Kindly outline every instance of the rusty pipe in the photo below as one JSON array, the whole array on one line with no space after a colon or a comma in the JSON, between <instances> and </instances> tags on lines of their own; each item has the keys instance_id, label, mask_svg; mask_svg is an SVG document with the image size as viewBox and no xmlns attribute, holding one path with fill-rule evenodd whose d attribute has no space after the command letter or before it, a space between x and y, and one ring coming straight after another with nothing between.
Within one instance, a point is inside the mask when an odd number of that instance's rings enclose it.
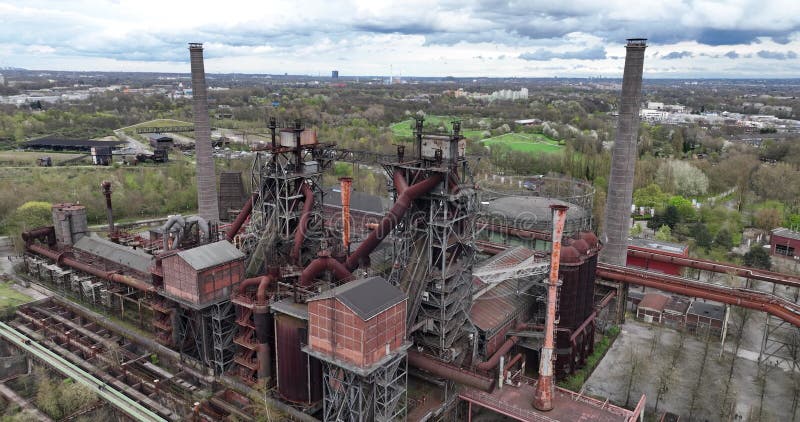
<instances>
[{"instance_id":1,"label":"rusty pipe","mask_svg":"<svg viewBox=\"0 0 800 422\"><path fill-rule=\"evenodd\" d=\"M109 236L113 235L115 232L112 203L111 197L112 191L112 186L110 181L103 181L101 184L102 192L105 197L107 214L108 228Z\"/></svg>"},{"instance_id":2,"label":"rusty pipe","mask_svg":"<svg viewBox=\"0 0 800 422\"><path fill-rule=\"evenodd\" d=\"M226 239L230 242L232 242L234 238L241 228L251 213L254 201L255 195L256 194L252 194L248 199L234 221L228 229L225 235Z\"/></svg>"},{"instance_id":3,"label":"rusty pipe","mask_svg":"<svg viewBox=\"0 0 800 422\"><path fill-rule=\"evenodd\" d=\"M479 370L484 371L489 371L495 368L499 365L500 358L506 355L511 349L520 339L516 336L510 336L501 346L490 358L483 362L478 363L475 367Z\"/></svg>"},{"instance_id":4,"label":"rusty pipe","mask_svg":"<svg viewBox=\"0 0 800 422\"><path fill-rule=\"evenodd\" d=\"M419 197L435 188L442 180L442 174L435 174L409 187L403 175L402 170L396 169L394 175L395 188L398 190L399 195L394 205L379 224L378 228L372 231L369 235L359 246L353 254L349 256L345 263L346 268L351 272L357 268L391 231L398 223L411 206L412 202Z\"/></svg>"},{"instance_id":5,"label":"rusty pipe","mask_svg":"<svg viewBox=\"0 0 800 422\"><path fill-rule=\"evenodd\" d=\"M487 392L491 391L494 386L494 378L489 378L437 360L421 353L412 350L408 352L408 364L412 366L426 371L434 375Z\"/></svg>"},{"instance_id":6,"label":"rusty pipe","mask_svg":"<svg viewBox=\"0 0 800 422\"><path fill-rule=\"evenodd\" d=\"M307 228L314 202L313 192L307 183L303 182L301 186L301 191L304 197L304 203L300 219L297 227L295 231L293 247L290 253L290 258L295 264L299 264L300 256L303 242L305 239Z\"/></svg>"},{"instance_id":7,"label":"rusty pipe","mask_svg":"<svg viewBox=\"0 0 800 422\"><path fill-rule=\"evenodd\" d=\"M539 376L532 403L533 407L541 411L548 411L553 409L552 399L554 391L553 376L553 363L556 308L558 299L557 292L559 282L558 278L562 238L568 205L551 205L553 226L552 237L552 246L549 281L547 291L547 311L545 319L544 343L540 353L539 368Z\"/></svg>"},{"instance_id":8,"label":"rusty pipe","mask_svg":"<svg viewBox=\"0 0 800 422\"><path fill-rule=\"evenodd\" d=\"M511 371L511 369L514 365L522 360L524 356L524 354L520 352L515 355L505 366L503 377L504 379Z\"/></svg>"},{"instance_id":9,"label":"rusty pipe","mask_svg":"<svg viewBox=\"0 0 800 422\"><path fill-rule=\"evenodd\" d=\"M341 192L342 214L342 227L343 231L342 235L343 245L345 253L349 253L350 247L350 202L352 182L353 179L349 177L343 177L339 179L340 181Z\"/></svg>"},{"instance_id":10,"label":"rusty pipe","mask_svg":"<svg viewBox=\"0 0 800 422\"><path fill-rule=\"evenodd\" d=\"M102 270L94 266L69 257L69 253L63 252L61 253L39 245L31 244L26 247L30 251L45 256L53 260L60 265L65 265L83 272L114 282L126 285L145 292L155 292L156 288L152 285L129 276L124 275L116 272Z\"/></svg>"},{"instance_id":11,"label":"rusty pipe","mask_svg":"<svg viewBox=\"0 0 800 422\"><path fill-rule=\"evenodd\" d=\"M321 256L312 261L302 272L300 276L299 283L300 286L307 286L311 284L318 275L326 271L329 271L333 273L335 279L341 281L349 279L352 275L345 265L330 256Z\"/></svg>"},{"instance_id":12,"label":"rusty pipe","mask_svg":"<svg viewBox=\"0 0 800 422\"><path fill-rule=\"evenodd\" d=\"M24 241L26 246L32 244L36 240L45 241L49 246L53 246L56 243L54 226L46 226L23 232L21 236Z\"/></svg>"},{"instance_id":13,"label":"rusty pipe","mask_svg":"<svg viewBox=\"0 0 800 422\"><path fill-rule=\"evenodd\" d=\"M789 302L768 294L752 291L744 291L736 289L683 279L645 271L635 270L629 267L619 267L607 265L597 268L597 276L610 280L651 287L661 290L697 298L701 298L769 313L800 328L800 307Z\"/></svg>"},{"instance_id":14,"label":"rusty pipe","mask_svg":"<svg viewBox=\"0 0 800 422\"><path fill-rule=\"evenodd\" d=\"M795 287L800 287L800 277L759 269L745 267L706 260L675 255L664 252L655 252L645 251L630 245L627 252L628 256L661 262L674 264L691 268L720 273L732 273L740 277L764 281Z\"/></svg>"}]
</instances>

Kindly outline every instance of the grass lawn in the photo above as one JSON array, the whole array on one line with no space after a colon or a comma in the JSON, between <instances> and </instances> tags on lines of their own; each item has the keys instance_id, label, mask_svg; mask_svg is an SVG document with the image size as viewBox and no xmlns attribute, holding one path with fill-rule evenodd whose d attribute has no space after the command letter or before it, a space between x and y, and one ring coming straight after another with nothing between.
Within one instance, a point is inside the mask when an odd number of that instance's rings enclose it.
<instances>
[{"instance_id":1,"label":"grass lawn","mask_svg":"<svg viewBox=\"0 0 800 422\"><path fill-rule=\"evenodd\" d=\"M32 166L36 165L36 159L45 156L50 156L53 161L53 165L57 165L62 162L68 160L84 155L85 154L65 153L43 152L15 151L0 151L0 165L15 166ZM86 158L88 164L89 158Z\"/></svg>"},{"instance_id":2,"label":"grass lawn","mask_svg":"<svg viewBox=\"0 0 800 422\"><path fill-rule=\"evenodd\" d=\"M32 299L28 296L21 293L11 287L13 283L11 282L6 283L4 282L0 282L0 309L5 310L31 301Z\"/></svg>"},{"instance_id":3,"label":"grass lawn","mask_svg":"<svg viewBox=\"0 0 800 422\"><path fill-rule=\"evenodd\" d=\"M512 150L526 152L558 152L561 148L558 142L544 135L540 134L512 133L501 135L483 140L484 145L490 146L494 144L507 144Z\"/></svg>"},{"instance_id":4,"label":"grass lawn","mask_svg":"<svg viewBox=\"0 0 800 422\"><path fill-rule=\"evenodd\" d=\"M431 128L437 128L443 125L447 131L452 131L452 121L460 119L458 117L452 116L437 116L431 115L425 117L424 125L427 131L431 130ZM395 137L412 137L413 133L414 119L408 119L391 125L390 128ZM480 135L480 131L476 130L461 131L464 136L469 137L468 133L476 132Z\"/></svg>"},{"instance_id":5,"label":"grass lawn","mask_svg":"<svg viewBox=\"0 0 800 422\"><path fill-rule=\"evenodd\" d=\"M148 121L133 125L124 129L135 129L139 127L164 127L187 126L193 126L193 123L174 119L157 119Z\"/></svg>"}]
</instances>

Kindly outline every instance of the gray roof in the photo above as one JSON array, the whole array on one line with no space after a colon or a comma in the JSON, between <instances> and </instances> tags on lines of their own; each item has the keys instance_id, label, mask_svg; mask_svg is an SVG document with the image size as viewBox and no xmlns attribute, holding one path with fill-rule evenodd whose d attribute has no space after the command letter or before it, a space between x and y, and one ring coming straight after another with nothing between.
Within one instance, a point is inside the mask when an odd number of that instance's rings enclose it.
<instances>
[{"instance_id":1,"label":"gray roof","mask_svg":"<svg viewBox=\"0 0 800 422\"><path fill-rule=\"evenodd\" d=\"M772 235L776 235L778 236L795 240L800 240L800 232L791 230L787 228L777 228L772 230Z\"/></svg>"},{"instance_id":2,"label":"gray roof","mask_svg":"<svg viewBox=\"0 0 800 422\"><path fill-rule=\"evenodd\" d=\"M154 257L140 250L136 250L130 247L114 243L106 239L93 235L81 237L73 246L78 250L98 256L115 263L128 267L145 274L150 274L150 268L154 262Z\"/></svg>"},{"instance_id":3,"label":"gray roof","mask_svg":"<svg viewBox=\"0 0 800 422\"><path fill-rule=\"evenodd\" d=\"M351 211L359 211L367 213L380 214L384 214L384 207L382 199L380 196L373 195L358 191L351 191L350 201ZM340 188L330 188L325 190L325 205L339 208L342 206L341 199L341 192Z\"/></svg>"},{"instance_id":4,"label":"gray roof","mask_svg":"<svg viewBox=\"0 0 800 422\"><path fill-rule=\"evenodd\" d=\"M177 254L189 264L194 269L199 271L232 261L244 258L244 254L233 246L228 240L223 240L217 242L203 245L190 249L181 251Z\"/></svg>"},{"instance_id":5,"label":"gray roof","mask_svg":"<svg viewBox=\"0 0 800 422\"><path fill-rule=\"evenodd\" d=\"M719 320L723 320L725 313L725 306L720 304L702 302L695 300L689 307L687 314L701 315L707 317Z\"/></svg>"},{"instance_id":6,"label":"gray roof","mask_svg":"<svg viewBox=\"0 0 800 422\"><path fill-rule=\"evenodd\" d=\"M687 245L678 243L662 241L653 239L629 238L628 243L631 246L650 249L660 250L672 253L683 254L687 248Z\"/></svg>"},{"instance_id":7,"label":"gray roof","mask_svg":"<svg viewBox=\"0 0 800 422\"><path fill-rule=\"evenodd\" d=\"M407 295L396 287L391 285L382 277L376 276L368 278L352 281L331 289L309 299L309 301L319 300L334 297L343 303L363 320L366 321L372 318L387 309L406 299Z\"/></svg>"},{"instance_id":8,"label":"gray roof","mask_svg":"<svg viewBox=\"0 0 800 422\"><path fill-rule=\"evenodd\" d=\"M567 212L565 227L565 232L570 233L582 230L589 230L591 223L591 215L583 208L577 205L553 198L534 196L507 196L495 199L484 205L484 214L487 214L490 220L503 220L518 228L549 232L552 227L552 211L549 205L567 205L569 208Z\"/></svg>"},{"instance_id":9,"label":"gray roof","mask_svg":"<svg viewBox=\"0 0 800 422\"><path fill-rule=\"evenodd\" d=\"M308 320L308 305L305 303L296 303L293 297L289 297L282 300L275 302L270 305L270 308L273 313L279 313L284 314L303 320Z\"/></svg>"}]
</instances>

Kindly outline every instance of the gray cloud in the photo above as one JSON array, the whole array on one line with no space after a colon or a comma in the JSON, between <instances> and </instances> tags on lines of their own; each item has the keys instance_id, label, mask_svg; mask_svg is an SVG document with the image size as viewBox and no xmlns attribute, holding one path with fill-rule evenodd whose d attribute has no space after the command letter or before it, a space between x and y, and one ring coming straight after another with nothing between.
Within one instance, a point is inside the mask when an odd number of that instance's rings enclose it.
<instances>
[{"instance_id":1,"label":"gray cloud","mask_svg":"<svg viewBox=\"0 0 800 422\"><path fill-rule=\"evenodd\" d=\"M757 56L764 59L780 60L797 59L798 55L793 51L785 52L787 53L762 50L757 52Z\"/></svg>"},{"instance_id":2,"label":"gray cloud","mask_svg":"<svg viewBox=\"0 0 800 422\"><path fill-rule=\"evenodd\" d=\"M739 58L739 54L738 54L734 51L730 51L726 53L722 56L729 58L730 59L735 59Z\"/></svg>"},{"instance_id":3,"label":"gray cloud","mask_svg":"<svg viewBox=\"0 0 800 422\"><path fill-rule=\"evenodd\" d=\"M519 58L531 61L547 61L555 59L567 59L590 60L606 59L606 50L602 47L593 47L582 50L574 51L556 52L548 51L550 50L539 49L533 52L520 54Z\"/></svg>"},{"instance_id":4,"label":"gray cloud","mask_svg":"<svg viewBox=\"0 0 800 422\"><path fill-rule=\"evenodd\" d=\"M683 51L679 52L675 51L662 56L661 58L666 60L679 59L688 57L692 57L693 55L691 52L687 51Z\"/></svg>"}]
</instances>

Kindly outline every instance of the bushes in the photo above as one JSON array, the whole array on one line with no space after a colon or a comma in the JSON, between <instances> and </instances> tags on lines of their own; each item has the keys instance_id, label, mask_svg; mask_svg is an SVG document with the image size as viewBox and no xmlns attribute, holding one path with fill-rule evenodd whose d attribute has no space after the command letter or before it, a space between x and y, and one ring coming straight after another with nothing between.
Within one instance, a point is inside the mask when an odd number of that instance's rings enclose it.
<instances>
[{"instance_id":1,"label":"bushes","mask_svg":"<svg viewBox=\"0 0 800 422\"><path fill-rule=\"evenodd\" d=\"M611 326L606 333L595 345L593 353L587 357L585 366L558 383L560 387L577 392L581 389L584 383L610 348L616 338L620 332L620 328L616 326Z\"/></svg>"}]
</instances>

